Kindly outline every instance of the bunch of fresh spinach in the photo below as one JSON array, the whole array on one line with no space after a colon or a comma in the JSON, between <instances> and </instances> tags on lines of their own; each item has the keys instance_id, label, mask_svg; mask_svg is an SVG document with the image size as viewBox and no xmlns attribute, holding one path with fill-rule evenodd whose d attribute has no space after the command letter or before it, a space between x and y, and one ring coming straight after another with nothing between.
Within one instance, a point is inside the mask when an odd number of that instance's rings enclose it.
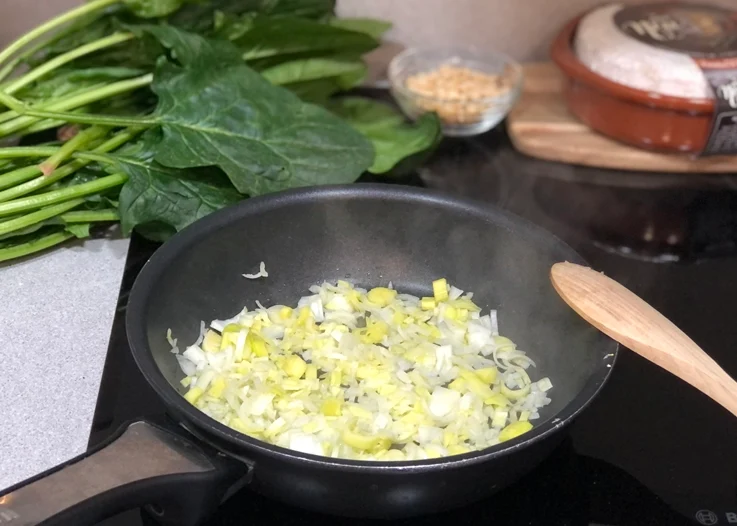
<instances>
[{"instance_id":1,"label":"bunch of fresh spinach","mask_svg":"<svg viewBox=\"0 0 737 526\"><path fill-rule=\"evenodd\" d=\"M361 56L376 47L389 24L371 19L335 19L332 0L94 0L39 26L0 52L0 102L7 110L0 113L0 135L14 144L0 149L0 261L28 255L75 237L87 237L93 224L119 220L126 235L135 229L151 239L162 240L207 214L250 196L301 186L353 182L364 172L385 173L433 149L441 135L437 118L428 114L412 125L390 107L368 99L335 96L360 84L366 72Z\"/></svg>"}]
</instances>

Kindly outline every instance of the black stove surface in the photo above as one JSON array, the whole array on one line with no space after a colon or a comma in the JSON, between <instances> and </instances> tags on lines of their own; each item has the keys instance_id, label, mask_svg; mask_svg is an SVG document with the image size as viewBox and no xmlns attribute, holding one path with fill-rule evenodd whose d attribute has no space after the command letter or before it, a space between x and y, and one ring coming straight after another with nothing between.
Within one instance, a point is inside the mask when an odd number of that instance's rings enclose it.
<instances>
[{"instance_id":1,"label":"black stove surface","mask_svg":"<svg viewBox=\"0 0 737 526\"><path fill-rule=\"evenodd\" d=\"M417 174L388 182L430 187L487 201L526 217L564 238L598 269L634 290L688 333L733 376L737 375L737 196L734 177L624 173L535 161L515 152L502 132L496 131L474 139L448 140ZM440 515L391 523L399 525L444 525L453 522L471 525L623 525L737 524L737 420L705 396L635 354L624 351L603 393L576 421L563 445L533 473L485 502ZM162 416L164 409L135 366L124 333L126 297L139 270L157 246L134 236L131 244L89 444L99 443L130 419ZM277 503L244 489L222 505L206 526L246 524L299 525L309 524L367 526L376 522L317 515ZM156 523L144 511L135 510L104 522L104 526L134 526Z\"/></svg>"}]
</instances>

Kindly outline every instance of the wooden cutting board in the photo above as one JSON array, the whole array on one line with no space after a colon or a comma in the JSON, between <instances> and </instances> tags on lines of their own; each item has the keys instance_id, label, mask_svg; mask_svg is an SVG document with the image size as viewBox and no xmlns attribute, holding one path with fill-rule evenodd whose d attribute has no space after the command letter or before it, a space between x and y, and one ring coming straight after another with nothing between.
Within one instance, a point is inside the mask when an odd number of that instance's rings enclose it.
<instances>
[{"instance_id":1,"label":"wooden cutting board","mask_svg":"<svg viewBox=\"0 0 737 526\"><path fill-rule=\"evenodd\" d=\"M508 133L516 149L532 157L565 163L615 169L639 171L693 173L737 173L737 156L725 156L696 158L690 155L658 153L640 149L617 142L595 132L579 121L568 111L563 98L563 76L554 64L545 62L525 65L525 80L522 96L506 120Z\"/></svg>"}]
</instances>

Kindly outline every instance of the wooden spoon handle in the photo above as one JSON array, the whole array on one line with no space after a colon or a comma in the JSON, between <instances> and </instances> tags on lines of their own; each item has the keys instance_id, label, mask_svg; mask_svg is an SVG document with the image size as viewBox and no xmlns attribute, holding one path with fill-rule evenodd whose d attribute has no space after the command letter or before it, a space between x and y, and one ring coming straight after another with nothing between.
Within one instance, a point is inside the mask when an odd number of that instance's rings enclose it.
<instances>
[{"instance_id":1,"label":"wooden spoon handle","mask_svg":"<svg viewBox=\"0 0 737 526\"><path fill-rule=\"evenodd\" d=\"M622 285L590 268L566 262L553 265L551 272L551 280L555 289L565 302L587 321L613 339L692 385L737 416L737 383L690 338L650 305Z\"/></svg>"}]
</instances>

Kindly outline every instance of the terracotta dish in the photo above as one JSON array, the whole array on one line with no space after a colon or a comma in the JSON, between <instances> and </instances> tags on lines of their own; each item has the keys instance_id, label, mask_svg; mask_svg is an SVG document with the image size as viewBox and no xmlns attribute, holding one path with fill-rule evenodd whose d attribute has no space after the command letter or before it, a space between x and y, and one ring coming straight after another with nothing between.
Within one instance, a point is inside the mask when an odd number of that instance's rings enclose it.
<instances>
[{"instance_id":1,"label":"terracotta dish","mask_svg":"<svg viewBox=\"0 0 737 526\"><path fill-rule=\"evenodd\" d=\"M567 24L555 39L551 49L551 57L564 73L567 79L564 94L568 107L572 113L593 129L617 140L647 149L684 152L699 152L704 149L711 129L715 104L712 99L691 99L662 95L628 87L610 80L588 69L575 55L572 45L580 16Z\"/></svg>"}]
</instances>

